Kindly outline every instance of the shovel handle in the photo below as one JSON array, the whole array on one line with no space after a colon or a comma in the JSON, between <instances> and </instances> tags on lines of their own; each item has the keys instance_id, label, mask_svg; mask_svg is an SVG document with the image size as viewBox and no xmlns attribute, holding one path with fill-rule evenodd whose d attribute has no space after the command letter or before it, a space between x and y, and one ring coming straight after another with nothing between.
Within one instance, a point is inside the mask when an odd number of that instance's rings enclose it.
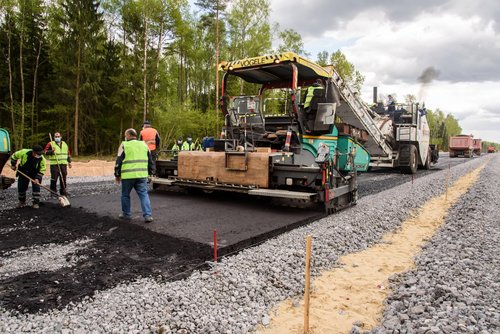
<instances>
[{"instance_id":1,"label":"shovel handle","mask_svg":"<svg viewBox=\"0 0 500 334\"><path fill-rule=\"evenodd\" d=\"M62 197L56 192L55 192L49 188L41 184L41 182L40 181L39 186L40 186L51 193L58 197ZM22 172L18 169L16 169L16 171L33 182L36 183L34 179L31 178L24 173Z\"/></svg>"}]
</instances>

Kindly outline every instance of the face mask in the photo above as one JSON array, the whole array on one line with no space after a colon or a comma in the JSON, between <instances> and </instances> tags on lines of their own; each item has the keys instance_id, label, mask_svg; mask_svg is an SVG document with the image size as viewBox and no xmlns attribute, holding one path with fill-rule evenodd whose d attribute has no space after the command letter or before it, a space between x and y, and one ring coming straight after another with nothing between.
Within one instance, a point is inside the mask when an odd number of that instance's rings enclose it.
<instances>
[{"instance_id":1,"label":"face mask","mask_svg":"<svg viewBox=\"0 0 500 334\"><path fill-rule=\"evenodd\" d=\"M63 138L59 137L55 137L55 141L58 143L62 141L60 140Z\"/></svg>"},{"instance_id":2,"label":"face mask","mask_svg":"<svg viewBox=\"0 0 500 334\"><path fill-rule=\"evenodd\" d=\"M178 146L179 145L182 145L182 141L177 141Z\"/></svg>"},{"instance_id":3,"label":"face mask","mask_svg":"<svg viewBox=\"0 0 500 334\"><path fill-rule=\"evenodd\" d=\"M36 153L34 157L37 159L39 159L43 156L37 154Z\"/></svg>"},{"instance_id":4,"label":"face mask","mask_svg":"<svg viewBox=\"0 0 500 334\"><path fill-rule=\"evenodd\" d=\"M187 138L187 142L190 143L192 142L192 138Z\"/></svg>"}]
</instances>

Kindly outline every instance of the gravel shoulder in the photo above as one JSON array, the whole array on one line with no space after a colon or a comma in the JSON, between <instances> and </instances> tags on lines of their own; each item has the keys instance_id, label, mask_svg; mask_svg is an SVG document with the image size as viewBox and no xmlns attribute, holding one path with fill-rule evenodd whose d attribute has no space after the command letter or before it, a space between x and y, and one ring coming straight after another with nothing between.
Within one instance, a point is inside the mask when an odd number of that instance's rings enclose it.
<instances>
[{"instance_id":1,"label":"gravel shoulder","mask_svg":"<svg viewBox=\"0 0 500 334\"><path fill-rule=\"evenodd\" d=\"M385 334L388 329L403 333L500 333L500 210L498 206L500 199L500 158L497 154L484 170L478 182L463 196L462 200L452 207L441 230L435 235L416 258L416 268L406 273L393 278L391 284L392 294L388 299L381 326L372 332Z\"/></svg>"}]
</instances>

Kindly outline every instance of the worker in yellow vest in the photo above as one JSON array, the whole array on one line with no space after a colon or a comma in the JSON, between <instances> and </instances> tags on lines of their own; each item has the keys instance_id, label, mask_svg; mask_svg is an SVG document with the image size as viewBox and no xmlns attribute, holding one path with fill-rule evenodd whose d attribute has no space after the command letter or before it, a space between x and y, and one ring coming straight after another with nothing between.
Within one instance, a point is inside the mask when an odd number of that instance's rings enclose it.
<instances>
[{"instance_id":1,"label":"worker in yellow vest","mask_svg":"<svg viewBox=\"0 0 500 334\"><path fill-rule=\"evenodd\" d=\"M121 202L122 212L119 216L120 219L128 220L132 220L130 194L134 188L140 200L143 217L146 223L150 223L153 221L152 210L148 193L148 176L155 174L155 165L152 158L151 152L145 142L137 140L137 132L133 129L127 129L125 132L125 139L120 146L115 165L115 179L117 183L121 183Z\"/></svg>"},{"instance_id":2,"label":"worker in yellow vest","mask_svg":"<svg viewBox=\"0 0 500 334\"><path fill-rule=\"evenodd\" d=\"M193 143L192 138L190 135L188 135L185 142L182 144L181 151L194 151L195 149L195 143Z\"/></svg>"},{"instance_id":3,"label":"worker in yellow vest","mask_svg":"<svg viewBox=\"0 0 500 334\"><path fill-rule=\"evenodd\" d=\"M318 89L324 89L323 84L321 79L317 79L314 83L313 85L308 87L305 99L303 108L304 108L307 112L310 106L310 103L314 95L314 91Z\"/></svg>"},{"instance_id":4,"label":"worker in yellow vest","mask_svg":"<svg viewBox=\"0 0 500 334\"><path fill-rule=\"evenodd\" d=\"M60 133L56 132L54 135L53 140L47 144L44 150L44 154L47 156L50 163L50 172L51 176L50 189L57 193L57 185L58 179L60 184L60 195L68 196L66 178L67 180L67 167L72 168L70 150L67 144L63 141Z\"/></svg>"},{"instance_id":5,"label":"worker in yellow vest","mask_svg":"<svg viewBox=\"0 0 500 334\"><path fill-rule=\"evenodd\" d=\"M43 148L39 145L34 145L32 149L23 149L16 152L11 156L11 167L14 171L18 170L24 174L16 173L18 180L18 196L19 202L17 206L19 208L26 206L26 192L29 186L30 180L31 177L33 202L32 207L35 209L39 209L40 197L40 186L46 167L45 160L43 157ZM19 160L19 165L17 165Z\"/></svg>"},{"instance_id":6,"label":"worker in yellow vest","mask_svg":"<svg viewBox=\"0 0 500 334\"><path fill-rule=\"evenodd\" d=\"M179 152L181 149L183 145L183 141L182 137L179 137L172 147L171 149L173 157L174 158L178 157Z\"/></svg>"},{"instance_id":7,"label":"worker in yellow vest","mask_svg":"<svg viewBox=\"0 0 500 334\"><path fill-rule=\"evenodd\" d=\"M151 152L153 159L153 161L157 161L158 149L160 146L160 137L158 131L152 127L150 121L146 120L143 124L143 128L139 136L139 140L141 140L145 142Z\"/></svg>"}]
</instances>

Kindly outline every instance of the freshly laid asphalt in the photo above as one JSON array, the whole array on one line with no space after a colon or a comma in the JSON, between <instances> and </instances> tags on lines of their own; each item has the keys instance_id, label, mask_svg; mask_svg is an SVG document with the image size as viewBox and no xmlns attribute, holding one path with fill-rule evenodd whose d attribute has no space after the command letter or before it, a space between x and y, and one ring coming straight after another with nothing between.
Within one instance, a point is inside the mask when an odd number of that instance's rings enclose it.
<instances>
[{"instance_id":1,"label":"freshly laid asphalt","mask_svg":"<svg viewBox=\"0 0 500 334\"><path fill-rule=\"evenodd\" d=\"M165 191L150 191L150 198L153 210L154 222L149 224L144 224L137 194L132 190L132 199L133 223L155 232L177 238L196 242L213 246L214 230L217 230L217 241L219 249L225 249L224 253L243 248L259 242L289 230L308 223L324 216L323 212L315 210L276 205L267 200L261 200L238 194L230 193L226 194L218 193L189 193ZM370 173L360 174L358 180L360 196L365 196L411 181L412 175L401 174L398 170L384 169L379 168ZM72 207L78 207L101 216L116 218L120 212L120 203L119 186L116 186L116 192L81 197L71 198ZM459 158L450 159L446 153L440 155L440 162L430 170L419 170L414 178L422 177L435 171L444 169L464 162L469 159Z\"/></svg>"},{"instance_id":2,"label":"freshly laid asphalt","mask_svg":"<svg viewBox=\"0 0 500 334\"><path fill-rule=\"evenodd\" d=\"M147 224L143 222L139 199L133 190L131 197L133 216L132 223L139 225L158 233L181 239L185 239L205 244L213 245L214 235L214 230L217 230L217 240L218 248L230 247L227 251L248 246L288 230L322 217L323 213L318 211L273 205L266 201L256 199L237 194L187 194L178 192L162 191L150 191L150 199L153 211L154 222ZM80 207L87 211L95 213L100 216L117 217L120 212L120 195L117 193L71 198L72 207Z\"/></svg>"}]
</instances>

